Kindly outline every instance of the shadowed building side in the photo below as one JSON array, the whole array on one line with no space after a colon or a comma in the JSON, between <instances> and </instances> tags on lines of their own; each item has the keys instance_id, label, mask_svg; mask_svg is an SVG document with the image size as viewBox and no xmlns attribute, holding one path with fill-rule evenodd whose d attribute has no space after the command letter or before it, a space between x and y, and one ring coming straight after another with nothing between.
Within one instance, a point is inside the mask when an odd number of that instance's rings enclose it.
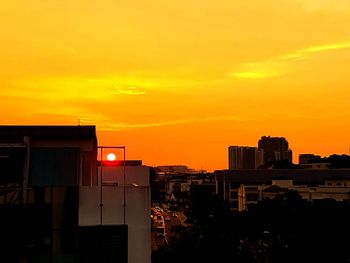
<instances>
[{"instance_id":1,"label":"shadowed building side","mask_svg":"<svg viewBox=\"0 0 350 263\"><path fill-rule=\"evenodd\" d=\"M257 169L259 166L263 165L264 155L264 151L259 149L255 147L241 146L229 146L228 150L229 170L240 169Z\"/></svg>"},{"instance_id":2,"label":"shadowed building side","mask_svg":"<svg viewBox=\"0 0 350 263\"><path fill-rule=\"evenodd\" d=\"M289 149L288 141L283 137L278 137L262 136L258 143L258 149L264 151L264 164L267 164L274 161L281 161L286 160L291 163L292 163L292 150Z\"/></svg>"},{"instance_id":3,"label":"shadowed building side","mask_svg":"<svg viewBox=\"0 0 350 263\"><path fill-rule=\"evenodd\" d=\"M150 262L150 234L149 209L150 205L148 167L140 166L128 168L128 164L139 165L141 162L124 162L121 166L100 168L97 159L97 142L95 126L0 126L0 262L67 262L71 263L108 262L112 259L116 262ZM115 181L120 175L120 169L132 181L132 187ZM112 175L104 180L100 180L102 170L107 172L112 169ZM85 207L89 207L89 214L84 213ZM94 222L90 221L96 217L101 220ZM124 189L126 198L121 198ZM126 218L121 221L115 218ZM110 178L113 182L107 182Z\"/></svg>"},{"instance_id":4,"label":"shadowed building side","mask_svg":"<svg viewBox=\"0 0 350 263\"><path fill-rule=\"evenodd\" d=\"M79 188L81 184L91 185L97 183L96 171L97 141L94 126L0 126L0 213L1 243L2 243L0 256L3 262L51 262L57 260L65 262L75 262L77 257L76 242L78 222Z\"/></svg>"}]
</instances>

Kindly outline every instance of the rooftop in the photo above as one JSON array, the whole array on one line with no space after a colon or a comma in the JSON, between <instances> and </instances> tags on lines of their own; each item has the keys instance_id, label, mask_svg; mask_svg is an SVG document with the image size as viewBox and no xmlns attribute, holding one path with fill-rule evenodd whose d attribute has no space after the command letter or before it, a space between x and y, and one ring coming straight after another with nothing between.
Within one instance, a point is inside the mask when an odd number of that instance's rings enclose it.
<instances>
[{"instance_id":1,"label":"rooftop","mask_svg":"<svg viewBox=\"0 0 350 263\"><path fill-rule=\"evenodd\" d=\"M326 170L314 169L263 169L261 170L219 170L215 171L215 176L219 179L227 178L229 181L236 182L251 182L262 183L273 180L292 180L298 182L322 182L326 180L339 180L340 178L343 180L350 180L350 169L330 169Z\"/></svg>"},{"instance_id":2,"label":"rooftop","mask_svg":"<svg viewBox=\"0 0 350 263\"><path fill-rule=\"evenodd\" d=\"M63 138L75 139L84 138L82 139L92 138L90 139L96 138L96 126L0 126L0 137L2 141L6 140L7 141L11 141L22 140L24 136L30 136L31 138L50 139L65 139Z\"/></svg>"}]
</instances>

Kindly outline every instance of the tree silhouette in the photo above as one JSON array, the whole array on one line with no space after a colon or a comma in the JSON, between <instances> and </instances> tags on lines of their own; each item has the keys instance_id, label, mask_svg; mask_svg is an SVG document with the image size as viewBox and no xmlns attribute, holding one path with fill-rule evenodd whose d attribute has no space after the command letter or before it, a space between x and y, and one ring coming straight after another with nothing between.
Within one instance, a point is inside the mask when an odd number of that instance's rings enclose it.
<instances>
[{"instance_id":1,"label":"tree silhouette","mask_svg":"<svg viewBox=\"0 0 350 263\"><path fill-rule=\"evenodd\" d=\"M249 210L240 213L230 211L225 204L217 199L209 203L207 209L188 211L195 223L186 228L180 227L175 230L178 234L176 238L170 241L168 246L153 254L153 263L164 262L265 262L278 263L317 262L347 262L350 258L350 243L347 239L350 235L350 212L349 205L344 202L339 202L329 199L320 200L312 203L305 200L295 191L291 190L270 200L264 200L253 206Z\"/></svg>"}]
</instances>

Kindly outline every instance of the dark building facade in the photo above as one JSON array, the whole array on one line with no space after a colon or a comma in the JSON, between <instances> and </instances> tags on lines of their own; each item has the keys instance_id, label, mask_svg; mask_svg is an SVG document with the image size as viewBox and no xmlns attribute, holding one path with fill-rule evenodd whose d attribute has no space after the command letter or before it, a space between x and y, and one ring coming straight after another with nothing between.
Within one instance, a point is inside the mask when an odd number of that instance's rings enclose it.
<instances>
[{"instance_id":1,"label":"dark building facade","mask_svg":"<svg viewBox=\"0 0 350 263\"><path fill-rule=\"evenodd\" d=\"M241 146L229 146L228 151L228 156L229 170L238 169L255 169L262 165L263 163L263 158L264 154L263 150L257 150L259 149L255 147Z\"/></svg>"},{"instance_id":2,"label":"dark building facade","mask_svg":"<svg viewBox=\"0 0 350 263\"><path fill-rule=\"evenodd\" d=\"M288 141L283 137L278 137L262 136L258 143L258 149L264 151L264 163L266 164L273 161L279 161L286 160L290 162L292 162L292 152L289 148Z\"/></svg>"},{"instance_id":3,"label":"dark building facade","mask_svg":"<svg viewBox=\"0 0 350 263\"><path fill-rule=\"evenodd\" d=\"M126 263L151 262L150 229L150 202L149 169L139 161L118 160L114 161L104 161L103 149L119 148L125 151L125 147L97 146L95 126L0 126L0 262L13 263L81 263L110 262ZM101 156L97 161L98 151Z\"/></svg>"},{"instance_id":4,"label":"dark building facade","mask_svg":"<svg viewBox=\"0 0 350 263\"><path fill-rule=\"evenodd\" d=\"M96 169L97 143L94 126L0 126L0 258L0 262L24 262L28 263L35 262L78 262L77 251L79 192L79 185L93 185L97 183Z\"/></svg>"},{"instance_id":5,"label":"dark building facade","mask_svg":"<svg viewBox=\"0 0 350 263\"><path fill-rule=\"evenodd\" d=\"M299 157L299 164L307 164L310 162L308 161L313 161L313 160L321 158L321 156L320 155L310 154L300 154Z\"/></svg>"}]
</instances>

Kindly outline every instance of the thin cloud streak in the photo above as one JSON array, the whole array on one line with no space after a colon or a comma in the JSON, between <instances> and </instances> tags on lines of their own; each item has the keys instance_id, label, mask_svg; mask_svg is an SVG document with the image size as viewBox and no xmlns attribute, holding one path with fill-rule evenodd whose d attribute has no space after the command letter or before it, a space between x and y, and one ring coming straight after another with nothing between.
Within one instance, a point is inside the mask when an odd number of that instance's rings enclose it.
<instances>
[{"instance_id":1,"label":"thin cloud streak","mask_svg":"<svg viewBox=\"0 0 350 263\"><path fill-rule=\"evenodd\" d=\"M142 95L146 94L146 92L136 87L120 87L118 86L113 88L112 94L121 95Z\"/></svg>"},{"instance_id":2,"label":"thin cloud streak","mask_svg":"<svg viewBox=\"0 0 350 263\"><path fill-rule=\"evenodd\" d=\"M292 61L302 59L313 54L329 51L346 49L350 48L350 42L341 42L339 43L313 46L293 52L289 53L273 58L265 60L252 63L248 63L242 66L242 70L235 72L229 74L230 77L242 79L264 79L279 76L284 74L290 71L287 67L289 62Z\"/></svg>"},{"instance_id":3,"label":"thin cloud streak","mask_svg":"<svg viewBox=\"0 0 350 263\"><path fill-rule=\"evenodd\" d=\"M102 79L65 78L54 77L52 78L46 78L40 79L40 78L25 80L18 80L10 82L9 87L0 91L0 95L16 98L22 98L38 100L38 99L47 101L58 102L65 102L73 101L77 99L85 101L112 101L119 95L142 95L146 94L145 88L138 85L122 84L113 79L106 80Z\"/></svg>"},{"instance_id":4,"label":"thin cloud streak","mask_svg":"<svg viewBox=\"0 0 350 263\"><path fill-rule=\"evenodd\" d=\"M350 48L350 42L346 42L342 43L339 43L324 45L315 46L300 50L284 55L279 58L279 60L284 60L295 59L299 58L304 57L310 54L322 52L327 51L342 49Z\"/></svg>"},{"instance_id":5,"label":"thin cloud streak","mask_svg":"<svg viewBox=\"0 0 350 263\"><path fill-rule=\"evenodd\" d=\"M237 116L232 115L197 118L182 119L167 121L160 122L138 123L118 123L112 118L108 116L103 114L93 113L88 113L85 109L84 113L80 108L70 108L69 110L58 113L53 111L37 112L33 115L40 116L38 115L50 117L50 116L56 119L74 119L78 124L83 125L96 125L100 131L118 131L131 129L159 127L176 125L197 123L201 123L213 121L235 121L233 122L247 121L248 119L243 119Z\"/></svg>"},{"instance_id":6,"label":"thin cloud streak","mask_svg":"<svg viewBox=\"0 0 350 263\"><path fill-rule=\"evenodd\" d=\"M117 123L103 124L99 125L99 129L103 131L113 131L130 129L139 128L147 128L158 127L176 125L183 124L200 123L212 121L242 121L242 119L236 116L216 116L218 117L198 118L184 119L169 121L162 122L140 123L135 124L127 123Z\"/></svg>"}]
</instances>

